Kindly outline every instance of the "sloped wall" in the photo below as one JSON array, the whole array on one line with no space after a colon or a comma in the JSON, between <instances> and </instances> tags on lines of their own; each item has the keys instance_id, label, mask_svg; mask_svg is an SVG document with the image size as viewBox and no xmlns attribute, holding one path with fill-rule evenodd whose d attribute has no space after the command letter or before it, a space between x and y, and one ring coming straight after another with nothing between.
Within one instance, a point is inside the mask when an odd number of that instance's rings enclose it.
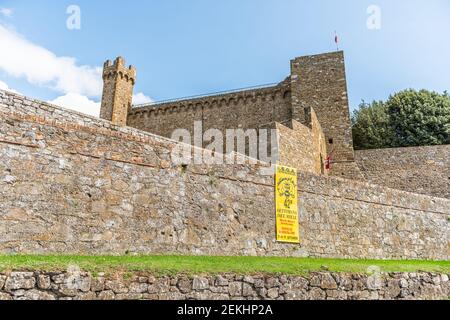
<instances>
[{"instance_id":1,"label":"sloped wall","mask_svg":"<svg viewBox=\"0 0 450 320\"><path fill-rule=\"evenodd\" d=\"M372 183L423 194L446 198L450 198L450 145L443 145L441 146L433 146L401 148L356 151L356 160L365 179Z\"/></svg>"},{"instance_id":2,"label":"sloped wall","mask_svg":"<svg viewBox=\"0 0 450 320\"><path fill-rule=\"evenodd\" d=\"M170 152L177 146L175 142L134 129L116 127L107 122L0 91L0 214L0 253L123 254L127 252L177 254L313 256L320 257L448 259L449 210L450 200L434 198L331 177L327 178L306 173L299 173L299 199L301 246L275 243L274 185L272 177L261 174L264 164L253 165L195 166L180 167L170 164Z\"/></svg>"}]
</instances>

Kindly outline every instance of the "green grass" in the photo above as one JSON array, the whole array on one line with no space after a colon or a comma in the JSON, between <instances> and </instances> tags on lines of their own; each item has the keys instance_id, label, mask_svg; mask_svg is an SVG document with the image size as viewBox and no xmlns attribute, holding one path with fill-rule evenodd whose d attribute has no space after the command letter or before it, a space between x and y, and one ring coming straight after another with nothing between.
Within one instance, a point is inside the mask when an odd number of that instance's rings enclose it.
<instances>
[{"instance_id":1,"label":"green grass","mask_svg":"<svg viewBox=\"0 0 450 320\"><path fill-rule=\"evenodd\" d=\"M173 274L177 273L194 274L214 274L227 273L250 274L278 274L303 275L317 271L347 272L356 273L367 273L370 266L378 266L382 272L416 272L420 271L431 272L438 272L450 274L450 261L425 261L407 260L403 261L383 260L350 260L328 259L260 257L210 257L188 256L36 256L14 255L0 255L0 272L37 270L42 271L62 271L67 270L68 266L77 266L82 270L95 273L100 272L151 272L157 274Z\"/></svg>"}]
</instances>

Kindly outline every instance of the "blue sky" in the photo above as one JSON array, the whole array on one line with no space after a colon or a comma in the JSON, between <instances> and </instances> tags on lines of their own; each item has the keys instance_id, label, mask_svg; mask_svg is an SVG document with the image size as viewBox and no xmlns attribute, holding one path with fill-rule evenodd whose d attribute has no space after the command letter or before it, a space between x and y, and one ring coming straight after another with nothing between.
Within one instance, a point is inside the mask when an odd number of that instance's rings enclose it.
<instances>
[{"instance_id":1,"label":"blue sky","mask_svg":"<svg viewBox=\"0 0 450 320\"><path fill-rule=\"evenodd\" d=\"M386 99L389 94L406 88L427 89L439 91L450 90L450 0L340 0L318 0L314 1L292 0L140 0L129 1L93 0L56 1L52 0L0 0L0 81L6 86L26 95L49 101L64 97L61 104L69 102L84 104L88 101L99 102L99 68L106 59L121 55L138 69L138 78L135 90L141 96L135 101L160 100L282 81L289 73L289 60L297 56L326 52L335 50L334 31L338 32L341 39L340 47L345 51L350 102L353 109L362 100ZM70 30L66 27L67 7L74 4L81 8L81 30ZM377 5L381 10L381 30L367 29L367 7Z\"/></svg>"}]
</instances>

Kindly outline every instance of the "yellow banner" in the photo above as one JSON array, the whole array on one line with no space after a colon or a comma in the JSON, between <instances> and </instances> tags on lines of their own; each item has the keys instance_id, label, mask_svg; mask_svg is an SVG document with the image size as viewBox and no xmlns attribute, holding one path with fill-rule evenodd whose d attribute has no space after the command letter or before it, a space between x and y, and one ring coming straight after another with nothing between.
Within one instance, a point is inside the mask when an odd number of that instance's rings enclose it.
<instances>
[{"instance_id":1,"label":"yellow banner","mask_svg":"<svg viewBox=\"0 0 450 320\"><path fill-rule=\"evenodd\" d=\"M275 181L276 195L276 219L277 241L289 243L300 243L299 228L298 205L297 173L297 170L292 168L281 166L277 166L276 169Z\"/></svg>"}]
</instances>

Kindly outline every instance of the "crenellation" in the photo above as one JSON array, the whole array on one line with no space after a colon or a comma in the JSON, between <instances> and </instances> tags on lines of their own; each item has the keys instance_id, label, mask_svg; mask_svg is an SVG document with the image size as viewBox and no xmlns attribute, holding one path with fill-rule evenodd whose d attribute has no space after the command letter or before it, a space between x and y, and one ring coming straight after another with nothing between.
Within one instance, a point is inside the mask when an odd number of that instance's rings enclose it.
<instances>
[{"instance_id":1,"label":"crenellation","mask_svg":"<svg viewBox=\"0 0 450 320\"><path fill-rule=\"evenodd\" d=\"M288 99L289 89L283 90L279 86L268 88L244 91L241 92L195 98L187 100L181 100L173 102L166 102L133 107L129 115L134 115L139 114L147 110L163 110L175 108L204 107L208 107L212 108L214 107L229 106L243 104L247 104L250 102L255 103L259 101L273 101L280 97L282 91L284 95L283 99Z\"/></svg>"},{"instance_id":2,"label":"crenellation","mask_svg":"<svg viewBox=\"0 0 450 320\"><path fill-rule=\"evenodd\" d=\"M132 101L133 89L136 77L136 69L132 66L126 67L125 60L121 57L117 57L113 63L109 60L104 63L103 76L104 85L101 106L100 118L111 121L116 124L124 126L127 124L127 118L132 106Z\"/></svg>"}]
</instances>

